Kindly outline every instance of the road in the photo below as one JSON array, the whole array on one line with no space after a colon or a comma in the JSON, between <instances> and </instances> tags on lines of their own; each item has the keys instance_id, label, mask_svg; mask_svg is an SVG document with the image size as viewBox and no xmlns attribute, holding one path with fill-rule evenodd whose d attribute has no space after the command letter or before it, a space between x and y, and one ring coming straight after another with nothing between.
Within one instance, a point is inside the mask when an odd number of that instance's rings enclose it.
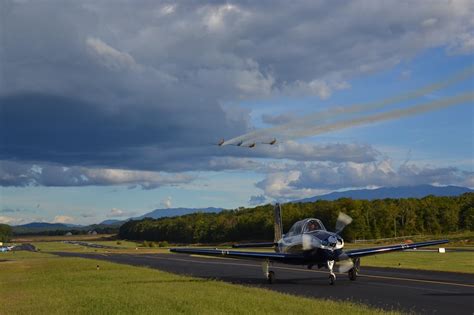
<instances>
[{"instance_id":1,"label":"road","mask_svg":"<svg viewBox=\"0 0 474 315\"><path fill-rule=\"evenodd\" d=\"M347 300L363 303L390 310L398 310L418 313L441 314L474 314L474 274L468 274L367 267L363 268L363 259L361 273L356 281L350 281L345 274L338 275L337 283L333 286L329 285L327 270L309 270L304 267L278 264L273 265L277 281L273 284L267 284L264 279L260 263L255 261L203 257L190 255L170 254L123 254L101 253L55 253L61 256L90 258L137 266L144 266L170 272L204 278L210 278L238 284L249 285L301 296L341 300Z\"/></svg>"}]
</instances>

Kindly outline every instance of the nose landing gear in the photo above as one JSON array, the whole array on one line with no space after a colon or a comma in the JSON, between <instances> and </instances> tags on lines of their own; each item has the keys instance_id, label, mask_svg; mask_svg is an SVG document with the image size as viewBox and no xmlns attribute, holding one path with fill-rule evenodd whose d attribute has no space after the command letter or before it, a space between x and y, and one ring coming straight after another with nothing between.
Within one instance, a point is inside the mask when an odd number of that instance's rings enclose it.
<instances>
[{"instance_id":1,"label":"nose landing gear","mask_svg":"<svg viewBox=\"0 0 474 315\"><path fill-rule=\"evenodd\" d=\"M328 260L327 262L327 266L329 270L330 274L329 277L329 281L331 285L334 285L336 280L336 276L333 271L334 264L334 260Z\"/></svg>"}]
</instances>

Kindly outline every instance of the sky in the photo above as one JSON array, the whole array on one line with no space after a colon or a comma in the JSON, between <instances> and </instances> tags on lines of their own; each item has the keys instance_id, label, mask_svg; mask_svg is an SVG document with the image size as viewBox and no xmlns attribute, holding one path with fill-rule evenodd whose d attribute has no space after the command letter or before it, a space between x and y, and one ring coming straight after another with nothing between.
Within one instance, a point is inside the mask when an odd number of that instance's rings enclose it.
<instances>
[{"instance_id":1,"label":"sky","mask_svg":"<svg viewBox=\"0 0 474 315\"><path fill-rule=\"evenodd\" d=\"M216 145L220 139L231 139L250 132L315 117L299 128L310 130L328 122L322 119L327 111L380 101L410 92L453 76L474 65L474 1L294 1L182 1L56 1L0 0L0 223L21 224L36 221L82 224L96 223L106 219L123 219L159 208L182 207L221 207L230 209L279 201L283 202L341 190L426 184L474 187L474 102L472 98L449 107L400 118L338 129L329 132L287 138L279 134L275 145L257 144L255 148ZM394 110L474 92L474 79L471 77L409 101L391 105Z\"/></svg>"}]
</instances>

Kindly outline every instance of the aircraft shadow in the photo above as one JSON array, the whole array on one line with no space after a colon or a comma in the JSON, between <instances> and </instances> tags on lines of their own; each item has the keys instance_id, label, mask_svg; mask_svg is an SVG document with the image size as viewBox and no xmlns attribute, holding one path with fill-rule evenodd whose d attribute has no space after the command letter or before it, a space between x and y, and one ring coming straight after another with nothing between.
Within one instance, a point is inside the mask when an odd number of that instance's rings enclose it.
<instances>
[{"instance_id":1,"label":"aircraft shadow","mask_svg":"<svg viewBox=\"0 0 474 315\"><path fill-rule=\"evenodd\" d=\"M328 279L324 277L325 278L292 278L276 279L274 285L282 284L283 285L299 285L318 286L318 285L322 286L327 287L328 283ZM249 278L227 277L218 277L217 280L239 284L263 285L268 284L265 278Z\"/></svg>"}]
</instances>

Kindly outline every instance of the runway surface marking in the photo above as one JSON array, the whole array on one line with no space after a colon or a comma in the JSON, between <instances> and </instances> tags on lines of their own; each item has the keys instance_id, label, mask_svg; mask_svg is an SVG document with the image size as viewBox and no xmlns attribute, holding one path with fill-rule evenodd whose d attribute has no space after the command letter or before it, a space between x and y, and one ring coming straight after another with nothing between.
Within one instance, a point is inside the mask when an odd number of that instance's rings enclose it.
<instances>
[{"instance_id":1,"label":"runway surface marking","mask_svg":"<svg viewBox=\"0 0 474 315\"><path fill-rule=\"evenodd\" d=\"M446 285L463 287L474 288L474 285L466 284L451 282L447 282L431 280L411 279L412 278L395 277L381 276L360 274L359 276L363 277L379 279L392 280L406 281L411 282L426 283ZM152 256L147 255L146 257L150 258L168 260L175 261L190 262L204 264L214 264L221 265L223 262L218 262L204 261L194 260L175 258L168 258ZM278 266L274 266L271 268L277 269L304 272L321 273L326 274L329 272L325 271L300 269ZM253 264L226 262L226 265L240 266L244 266L257 268L261 268L260 266ZM227 260L234 260L236 259L221 258Z\"/></svg>"}]
</instances>

